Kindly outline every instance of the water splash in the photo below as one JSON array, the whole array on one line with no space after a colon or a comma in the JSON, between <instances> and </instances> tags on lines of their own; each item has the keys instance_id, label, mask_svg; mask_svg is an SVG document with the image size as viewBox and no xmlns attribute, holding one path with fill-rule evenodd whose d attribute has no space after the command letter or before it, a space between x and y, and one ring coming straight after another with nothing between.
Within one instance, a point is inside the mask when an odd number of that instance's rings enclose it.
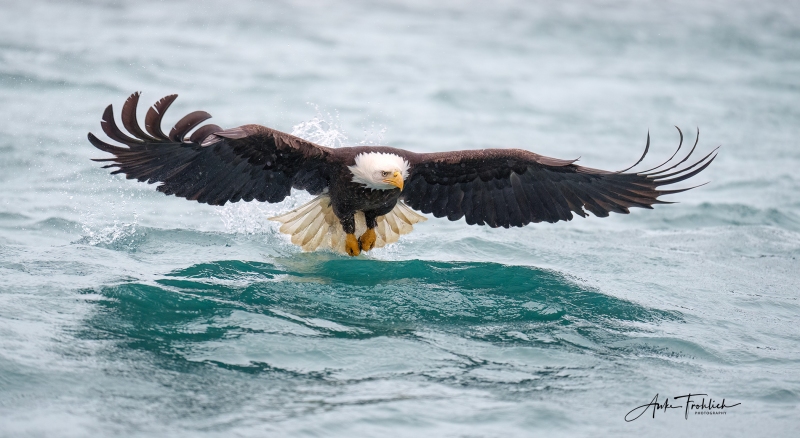
<instances>
[{"instance_id":1,"label":"water splash","mask_svg":"<svg viewBox=\"0 0 800 438\"><path fill-rule=\"evenodd\" d=\"M115 220L112 225L103 227L99 229L94 229L89 223L83 223L81 226L83 234L83 238L78 242L94 246L119 246L132 245L137 233L138 221L138 217L134 215L134 222L122 222Z\"/></svg>"},{"instance_id":2,"label":"water splash","mask_svg":"<svg viewBox=\"0 0 800 438\"><path fill-rule=\"evenodd\" d=\"M382 145L383 143L384 136L387 131L386 127L382 125L377 125L373 122L371 123L369 128L364 128L363 132L365 137L360 141L354 144L359 145Z\"/></svg>"},{"instance_id":3,"label":"water splash","mask_svg":"<svg viewBox=\"0 0 800 438\"><path fill-rule=\"evenodd\" d=\"M353 142L341 126L338 110L333 113L322 111L316 103L307 103L315 109L315 116L309 120L293 126L292 135L308 140L323 146L332 147L338 147L354 145L381 145L387 129L384 125L376 125L373 121L369 126L363 129L363 137L360 141Z\"/></svg>"},{"instance_id":4,"label":"water splash","mask_svg":"<svg viewBox=\"0 0 800 438\"><path fill-rule=\"evenodd\" d=\"M241 202L243 203L229 204L219 209L214 209L214 213L221 219L227 232L235 234L254 235L269 232L270 228L267 218L272 215L259 203L249 202L251 203Z\"/></svg>"},{"instance_id":5,"label":"water splash","mask_svg":"<svg viewBox=\"0 0 800 438\"><path fill-rule=\"evenodd\" d=\"M347 145L348 137L339 124L339 116L338 111L333 115L329 112L323 114L318 105L309 102L308 104L314 107L316 115L310 120L293 126L292 135L308 140L323 146L332 147L339 147Z\"/></svg>"}]
</instances>

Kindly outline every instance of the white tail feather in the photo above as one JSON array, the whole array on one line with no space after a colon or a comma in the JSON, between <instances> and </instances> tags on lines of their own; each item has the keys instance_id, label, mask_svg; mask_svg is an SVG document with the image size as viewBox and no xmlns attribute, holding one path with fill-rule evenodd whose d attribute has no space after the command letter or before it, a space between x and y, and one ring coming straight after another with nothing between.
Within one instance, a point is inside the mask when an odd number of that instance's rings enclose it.
<instances>
[{"instance_id":1,"label":"white tail feather","mask_svg":"<svg viewBox=\"0 0 800 438\"><path fill-rule=\"evenodd\" d=\"M333 212L329 195L325 194L316 197L312 201L286 213L267 219L276 221L281 223L280 231L291 236L292 243L298 245L305 251L313 251L321 249L328 249L345 254L345 234L340 222ZM376 237L375 248L379 248L391 243L397 242L400 236L412 232L414 224L427 220L424 216L418 214L405 205L402 201L398 201L394 209L386 215L377 218ZM355 216L356 230L356 236L362 235L367 229L363 212L357 212Z\"/></svg>"}]
</instances>

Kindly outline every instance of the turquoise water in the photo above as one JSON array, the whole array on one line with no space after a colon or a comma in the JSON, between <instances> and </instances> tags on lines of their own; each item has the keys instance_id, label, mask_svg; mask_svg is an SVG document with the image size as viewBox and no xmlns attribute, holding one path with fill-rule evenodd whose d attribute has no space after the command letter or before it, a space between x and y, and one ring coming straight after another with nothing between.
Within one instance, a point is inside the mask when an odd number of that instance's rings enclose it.
<instances>
[{"instance_id":1,"label":"turquoise water","mask_svg":"<svg viewBox=\"0 0 800 438\"><path fill-rule=\"evenodd\" d=\"M0 7L0 332L0 436L476 436L795 436L800 429L799 324L800 166L800 8L780 2L610 2L534 3L320 2L11 2ZM718 159L694 180L711 184L669 198L680 203L608 217L498 230L432 218L398 243L355 259L328 253L301 253L266 218L311 199L299 193L279 204L240 204L212 207L162 195L151 186L110 175L89 159L104 156L85 140L88 130L100 135L99 118L108 103L117 107L135 90L142 90L145 105L171 92L181 95L165 118L168 125L196 108L209 111L220 126L260 123L330 145L383 144L420 151L516 146L597 168L622 169L637 160L649 129L653 142L645 169L665 160L678 144L677 125L688 135L700 126L699 153L723 145ZM625 415L639 405L692 392L740 404L717 416L684 415L679 409L625 422Z\"/></svg>"}]
</instances>

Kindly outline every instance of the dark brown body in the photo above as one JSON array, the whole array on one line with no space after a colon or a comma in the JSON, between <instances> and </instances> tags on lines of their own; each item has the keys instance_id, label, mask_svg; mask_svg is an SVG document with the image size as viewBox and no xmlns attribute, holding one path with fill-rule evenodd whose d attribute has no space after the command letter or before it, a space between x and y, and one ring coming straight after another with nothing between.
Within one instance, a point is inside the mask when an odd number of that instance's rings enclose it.
<instances>
[{"instance_id":1,"label":"dark brown body","mask_svg":"<svg viewBox=\"0 0 800 438\"><path fill-rule=\"evenodd\" d=\"M333 211L339 219L346 233L351 234L355 233L354 214L359 211L364 212L367 228L374 228L376 224L376 218L390 212L396 205L401 195L400 189L377 190L368 188L361 184L352 182L353 175L347 167L355 165L355 157L360 154L372 152L393 153L400 156L405 156L408 152L389 147L369 146L361 147L344 147L331 150L330 163L331 168L330 179L328 185Z\"/></svg>"},{"instance_id":2,"label":"dark brown body","mask_svg":"<svg viewBox=\"0 0 800 438\"><path fill-rule=\"evenodd\" d=\"M347 175L336 175L336 181L331 181L329 193L333 210L342 224L344 231L348 234L355 234L355 225L354 216L356 212L360 211L364 212L367 228L374 228L376 224L376 218L390 212L398 202L401 193L399 189L379 190L374 190L348 180Z\"/></svg>"}]
</instances>

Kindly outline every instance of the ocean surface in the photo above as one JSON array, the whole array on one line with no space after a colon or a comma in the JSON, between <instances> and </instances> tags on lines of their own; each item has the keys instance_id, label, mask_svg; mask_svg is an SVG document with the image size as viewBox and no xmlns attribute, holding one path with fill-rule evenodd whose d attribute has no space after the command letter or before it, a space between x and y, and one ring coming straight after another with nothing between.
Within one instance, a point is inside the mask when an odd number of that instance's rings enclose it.
<instances>
[{"instance_id":1,"label":"ocean surface","mask_svg":"<svg viewBox=\"0 0 800 438\"><path fill-rule=\"evenodd\" d=\"M280 1L2 1L0 11L0 437L291 437L800 436L800 3L777 1L376 2ZM676 150L681 127L690 145L699 126L698 157L722 145L717 161L691 182L710 184L666 199L679 202L623 215L495 230L431 217L397 243L355 259L330 253L302 253L265 218L307 201L310 195L298 192L280 204L239 203L216 208L157 193L154 186L111 175L89 159L107 157L85 140L89 130L103 137L99 119L108 103L118 109L133 91L143 91L141 109L171 92L181 95L165 117L165 129L189 111L207 110L223 128L256 122L328 145L382 144L419 151L516 147L602 169L621 170L639 159L649 130L652 151L639 170L657 165ZM689 393L736 405L711 416L667 408L626 423L627 412L654 400L681 406Z\"/></svg>"}]
</instances>

